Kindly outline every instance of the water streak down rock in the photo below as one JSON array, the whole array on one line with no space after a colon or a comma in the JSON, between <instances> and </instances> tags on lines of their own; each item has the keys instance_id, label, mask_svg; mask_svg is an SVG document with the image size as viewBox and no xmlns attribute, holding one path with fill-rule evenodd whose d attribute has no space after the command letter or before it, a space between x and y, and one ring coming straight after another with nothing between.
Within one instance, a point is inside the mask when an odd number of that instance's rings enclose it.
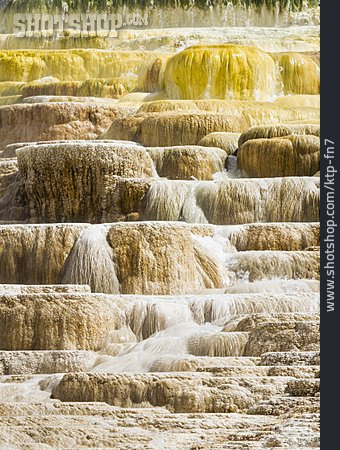
<instances>
[{"instance_id":1,"label":"water streak down rock","mask_svg":"<svg viewBox=\"0 0 340 450\"><path fill-rule=\"evenodd\" d=\"M215 354L234 356L242 355L246 344L255 350L248 350L259 354L262 343L256 344L256 329L250 330L254 335L248 343L248 331L220 333L222 327L214 327L214 333L204 323L210 321L228 322L234 318L259 313L283 314L283 320L290 320L288 328L283 326L282 330L294 330L295 324L304 322L292 322L293 315L289 318L287 313L316 315L319 305L318 297L316 293L270 295L266 294L207 295L202 297L193 296L162 296L110 295L83 293L41 293L37 294L10 294L0 295L1 350L69 350L73 349L102 350L105 354L110 343L124 342L126 338L126 330L130 330L133 345L140 339L139 346L121 354L117 362L118 368L120 360L126 360L129 371L135 370L133 356L138 356L138 349L151 357L140 363L147 369L159 356L159 346L172 347L175 339L180 356L189 353L211 356ZM267 337L273 328L267 327L268 321L261 320ZM15 334L7 334L3 326L9 322ZM115 361L109 359L109 365L114 369ZM294 342L293 338L286 342L290 347ZM317 342L314 336L311 342ZM269 321L274 322L273 316ZM283 340L281 348L285 345ZM212 338L211 343L208 335Z\"/></svg>"},{"instance_id":2,"label":"water streak down rock","mask_svg":"<svg viewBox=\"0 0 340 450\"><path fill-rule=\"evenodd\" d=\"M149 220L182 220L193 223L236 224L255 222L305 222L318 220L319 182L318 178L298 177L287 178L255 179L231 179L220 182L199 182L169 181L161 180L153 182L146 198L145 218Z\"/></svg>"},{"instance_id":3,"label":"water streak down rock","mask_svg":"<svg viewBox=\"0 0 340 450\"><path fill-rule=\"evenodd\" d=\"M295 229L295 237L280 244L280 240L274 242L270 232L254 243L253 228L240 227L238 231L231 227L217 227L155 222L107 225L62 225L0 226L0 256L1 266L8 269L0 273L1 283L51 284L62 283L91 285L92 290L97 292L155 294L183 294L209 288L222 288L230 285L230 277L238 277L246 273L254 280L279 277L293 279L318 279L318 252L302 251L307 246L318 245L318 230L315 225L289 225L286 231ZM246 248L267 249L259 252L237 252L236 248L242 250ZM284 228L285 224L277 225L272 224L270 230ZM267 251L271 249L286 249L291 251ZM266 232L267 225L262 227L262 233ZM255 226L255 230L261 230L260 225ZM213 247L217 253L212 252Z\"/></svg>"},{"instance_id":4,"label":"water streak down rock","mask_svg":"<svg viewBox=\"0 0 340 450\"><path fill-rule=\"evenodd\" d=\"M288 122L297 122L301 121L309 123L315 121L319 121L319 108L298 108L274 107L268 103L251 105L240 102L233 103L229 102L207 102L209 106L204 102L192 110L192 104L185 104L185 110L180 110L184 103L180 102L178 111L171 109L177 106L177 101L174 106L166 102L155 101L148 104L146 109L154 112L143 113L143 109L134 116L115 119L107 132L102 135L100 139L116 139L140 142L142 145L155 147L185 145L195 145L209 133L220 132L231 132L242 133L252 126L266 124L278 124Z\"/></svg>"},{"instance_id":5,"label":"water streak down rock","mask_svg":"<svg viewBox=\"0 0 340 450\"><path fill-rule=\"evenodd\" d=\"M17 150L19 174L14 174L13 189L23 191L19 202L14 195L3 200L4 211L0 216L15 208L24 207L26 216L18 215L17 220L27 220L34 223L47 222L84 222L101 223L125 220L182 220L193 223L233 224L255 222L295 222L316 221L318 217L319 183L318 178L300 177L249 179L234 179L228 178L223 181L187 181L156 178L155 168L163 175L175 178L177 173L182 178L213 178L213 172L222 170L227 155L221 150L201 147L185 147L158 149L145 149L137 144L112 141L108 142L60 143L35 145ZM191 160L195 161L195 170L189 166ZM298 139L293 136L292 140L298 143ZM299 150L304 149L300 144ZM154 159L155 167L150 156Z\"/></svg>"}]
</instances>

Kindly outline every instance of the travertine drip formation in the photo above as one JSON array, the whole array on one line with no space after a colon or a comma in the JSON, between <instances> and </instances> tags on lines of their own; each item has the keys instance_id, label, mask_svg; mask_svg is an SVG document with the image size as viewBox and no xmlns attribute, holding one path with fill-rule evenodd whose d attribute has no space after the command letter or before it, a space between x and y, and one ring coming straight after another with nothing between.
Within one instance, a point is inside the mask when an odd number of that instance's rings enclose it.
<instances>
[{"instance_id":1,"label":"travertine drip formation","mask_svg":"<svg viewBox=\"0 0 340 450\"><path fill-rule=\"evenodd\" d=\"M71 30L44 38L39 35L20 37L11 33L12 13L23 8L59 9L59 1L12 1L0 21L0 118L0 448L100 448L165 450L290 448L299 449L319 448L319 276L320 128L318 2L274 1L223 2L181 1L64 2L70 13L80 7L97 13L110 7L114 12L148 14L149 27L119 28L114 36L78 34Z\"/></svg>"}]
</instances>

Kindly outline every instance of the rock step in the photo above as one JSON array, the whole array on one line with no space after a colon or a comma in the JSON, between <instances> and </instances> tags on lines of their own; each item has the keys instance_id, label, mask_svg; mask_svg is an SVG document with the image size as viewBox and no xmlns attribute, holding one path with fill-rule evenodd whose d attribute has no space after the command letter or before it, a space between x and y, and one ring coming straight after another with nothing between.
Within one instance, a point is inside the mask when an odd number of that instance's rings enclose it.
<instances>
[{"instance_id":1,"label":"rock step","mask_svg":"<svg viewBox=\"0 0 340 450\"><path fill-rule=\"evenodd\" d=\"M174 412L245 412L262 400L266 400L276 396L281 396L285 393L288 383L296 381L293 377L228 376L230 377L217 376L207 373L139 374L114 374L72 373L64 375L60 382L52 391L52 397L65 401L88 402L97 401L123 407L163 406Z\"/></svg>"},{"instance_id":2,"label":"rock step","mask_svg":"<svg viewBox=\"0 0 340 450\"><path fill-rule=\"evenodd\" d=\"M56 373L88 371L100 363L105 356L93 352L82 350L35 350L31 351L0 351L0 375L51 374ZM259 358L247 357L196 357L189 355L180 357L173 357L161 358L155 361L150 368L149 372L181 372L185 371L194 372L194 370L219 373L218 372L228 368L238 374L238 369L246 371L249 365L249 373L252 373L251 368L253 368L255 374L266 375L271 367L256 367L260 360ZM303 372L308 376L307 369Z\"/></svg>"},{"instance_id":3,"label":"rock step","mask_svg":"<svg viewBox=\"0 0 340 450\"><path fill-rule=\"evenodd\" d=\"M208 372L217 370L227 367L240 367L245 368L248 366L254 367L260 363L260 358L256 357L221 357L199 356L192 356L194 355L189 355L177 356L171 356L161 357L153 362L148 372L185 372L206 371Z\"/></svg>"},{"instance_id":4,"label":"rock step","mask_svg":"<svg viewBox=\"0 0 340 450\"><path fill-rule=\"evenodd\" d=\"M241 448L263 448L263 444L274 437L286 439L284 447L294 442L284 429L286 419L274 416L231 414L172 414L163 409L157 408L153 410L115 408L105 404L72 404L55 402L48 405L5 404L5 408L12 414L5 417L1 413L3 404L0 405L0 437L11 446L20 444L20 448L39 448L45 444L65 448L91 448L156 449L160 448L175 449L177 445L186 450L192 449L195 444L207 449L230 448L236 449ZM291 427L309 431L307 435L299 437L299 448L309 448L310 439L317 439L317 415L305 414L290 421ZM40 406L40 415L35 413ZM293 449L293 444L287 446ZM30 417L25 416L29 411ZM138 428L133 425L139 424Z\"/></svg>"},{"instance_id":5,"label":"rock step","mask_svg":"<svg viewBox=\"0 0 340 450\"><path fill-rule=\"evenodd\" d=\"M18 294L51 293L91 293L91 288L87 285L76 284L72 285L70 284L62 285L31 285L9 284L0 284L0 294Z\"/></svg>"},{"instance_id":6,"label":"rock step","mask_svg":"<svg viewBox=\"0 0 340 450\"><path fill-rule=\"evenodd\" d=\"M32 374L15 374L5 375L1 374L0 377L0 383L24 383L29 380L32 379Z\"/></svg>"},{"instance_id":7,"label":"rock step","mask_svg":"<svg viewBox=\"0 0 340 450\"><path fill-rule=\"evenodd\" d=\"M268 352L261 355L261 365L312 365L316 365L320 364L320 352L303 352Z\"/></svg>"},{"instance_id":8,"label":"rock step","mask_svg":"<svg viewBox=\"0 0 340 450\"><path fill-rule=\"evenodd\" d=\"M281 420L273 433L269 437L265 439L264 447L271 448L309 448L307 447L316 448L320 448L320 427L319 420L320 422L319 414L302 413L296 417L289 417L289 414Z\"/></svg>"},{"instance_id":9,"label":"rock step","mask_svg":"<svg viewBox=\"0 0 340 450\"><path fill-rule=\"evenodd\" d=\"M250 334L244 351L244 355L255 356L259 356L267 351L281 352L290 351L318 351L320 347L320 321L307 321L303 322L295 321L287 321L285 322L270 322L259 324Z\"/></svg>"},{"instance_id":10,"label":"rock step","mask_svg":"<svg viewBox=\"0 0 340 450\"><path fill-rule=\"evenodd\" d=\"M0 295L0 350L99 350L105 347L105 343L112 332L126 326L130 327L135 335L134 339L142 340L161 330L181 321L202 324L216 320L228 321L235 316L250 314L255 312L272 314L292 311L314 314L319 310L319 295L315 293L267 294L223 294L196 296L153 296L94 294L86 293L52 293ZM317 350L319 335L317 321L300 322L290 319L279 324L274 322L264 323L250 333L246 348L246 356L259 356L266 351ZM198 356L218 356L217 352L211 353L208 347L202 355L200 349L209 344L208 336L205 343L200 340L193 345ZM233 356L223 351L220 356ZM228 342L228 333L221 333ZM241 336L245 333L234 333L233 336ZM10 334L5 331L9 326L12 331ZM257 341L261 334L261 346ZM193 335L198 331L194 330Z\"/></svg>"},{"instance_id":11,"label":"rock step","mask_svg":"<svg viewBox=\"0 0 340 450\"><path fill-rule=\"evenodd\" d=\"M290 414L292 410L295 414L310 413L318 413L320 408L320 399L316 397L288 397L284 396L282 397L278 397L267 400L255 405L249 409L248 414L261 415L272 415L279 416L285 414Z\"/></svg>"},{"instance_id":12,"label":"rock step","mask_svg":"<svg viewBox=\"0 0 340 450\"><path fill-rule=\"evenodd\" d=\"M5 426L14 427L21 427L25 428L35 426L38 420L42 427L51 426L53 421L55 427L60 427L64 426L69 429L76 428L80 426L92 427L98 423L98 418L100 417L101 424L104 428L111 425L122 426L126 422L132 419L137 420L142 420L144 424L150 426L152 420L159 420L161 424L159 429L165 429L169 422L174 422L175 427L181 422L188 422L193 424L202 423L203 427L210 423L217 428L233 431L237 429L242 415L238 414L236 419L230 420L233 414L222 414L218 416L213 413L212 416L204 420L198 417L192 421L188 414L183 414L179 419L177 414L171 413L173 416L159 417L154 417L153 414L130 414L118 411L114 415L105 412L101 415L70 415L54 414L33 416L29 417L19 416L0 416L0 428ZM242 420L243 424L251 429L260 428L265 420L258 420L260 416L250 416L248 420L245 414ZM219 427L213 423L219 419L222 423ZM194 416L199 414L191 414Z\"/></svg>"},{"instance_id":13,"label":"rock step","mask_svg":"<svg viewBox=\"0 0 340 450\"><path fill-rule=\"evenodd\" d=\"M9 269L0 274L0 282L4 284L73 284L90 285L93 292L154 295L185 294L212 289L226 289L235 278L240 279L243 273L248 272L250 281L272 278L317 280L319 276L319 252L269 249L280 247L279 241L273 244L273 232L265 238L268 227L240 227L239 232L233 227L215 227L207 225L194 225L170 222L135 222L103 225L69 224L41 225L0 225L0 247L7 250L0 253L0 265ZM291 229L293 237L290 242L282 235L285 249L304 248L318 239L319 226L298 224L290 228L284 228L287 232ZM220 255L211 253L211 245L219 247L222 255L225 248L231 249L224 255L233 257L224 262ZM233 243L242 251L236 252ZM277 223L274 229L281 229ZM245 251L248 247L256 250ZM155 264L161 268L156 271Z\"/></svg>"},{"instance_id":14,"label":"rock step","mask_svg":"<svg viewBox=\"0 0 340 450\"><path fill-rule=\"evenodd\" d=\"M71 102L57 103L19 104L1 107L0 113L0 140L1 138L0 150L4 150L7 145L10 144L24 141L35 141L67 139L95 139L107 129L114 118L118 117L122 114L114 104L95 104ZM76 116L77 124L73 123Z\"/></svg>"},{"instance_id":15,"label":"rock step","mask_svg":"<svg viewBox=\"0 0 340 450\"><path fill-rule=\"evenodd\" d=\"M3 176L3 183L8 184L8 195L1 195L3 205L0 217L3 220L25 221L31 223L82 223L86 222L95 224L112 222L153 221L183 221L189 223L208 223L218 225L232 225L249 223L288 222L315 222L319 221L320 181L318 177L237 178L222 178L215 180L171 180L149 176L153 167L150 156L147 175L138 175L128 167L132 162L128 156L125 157L125 169L121 175L112 173L112 163L97 160L92 156L90 164L84 162L88 157L80 154L69 158L75 164L71 166L69 161L60 162L60 167L68 167L68 172L61 168L57 170L59 158L53 159L47 167L42 167L42 161L31 161L35 171L28 165L23 172L24 162L19 159L19 171L7 176ZM69 180L77 172L75 184L79 188L70 187ZM137 156L133 164L138 168L138 162L144 165ZM41 158L44 163L47 158L42 154ZM21 152L31 148L26 146Z\"/></svg>"},{"instance_id":16,"label":"rock step","mask_svg":"<svg viewBox=\"0 0 340 450\"><path fill-rule=\"evenodd\" d=\"M265 278L306 279L310 280L319 278L319 252L303 251L306 247L317 245L319 240L319 224L312 223L284 224L253 224L237 226L213 226L206 224L200 225L169 222L135 222L100 225L78 224L21 225L0 225L0 247L7 250L0 253L0 265L8 269L0 273L0 283L7 284L43 285L48 284L89 284L93 292L148 294L183 294L214 288L228 288L231 280L226 271L234 270L232 277L239 277L245 270L253 281ZM229 248L233 258L227 265L222 263L221 259L211 253L211 245L218 246L222 251ZM153 270L156 262L163 270ZM135 264L131 264L132 248L134 258ZM116 257L116 265L112 264L112 257ZM162 252L158 249L161 241Z\"/></svg>"},{"instance_id":17,"label":"rock step","mask_svg":"<svg viewBox=\"0 0 340 450\"><path fill-rule=\"evenodd\" d=\"M320 395L320 379L301 379L297 380L293 380L288 383L285 392L289 395L296 397L301 397L316 396Z\"/></svg>"},{"instance_id":18,"label":"rock step","mask_svg":"<svg viewBox=\"0 0 340 450\"><path fill-rule=\"evenodd\" d=\"M286 376L298 378L314 378L318 377L320 371L319 366L301 366L297 367L287 366L255 366L257 367L248 366L232 367L234 366L226 367L211 367L207 367L199 368L198 367L197 372L208 372L212 373L216 376L228 377L229 376Z\"/></svg>"},{"instance_id":19,"label":"rock step","mask_svg":"<svg viewBox=\"0 0 340 450\"><path fill-rule=\"evenodd\" d=\"M97 358L96 354L92 352L82 351L73 351L68 350L64 351L0 351L0 375L21 374L48 374L70 372L87 371L92 369Z\"/></svg>"},{"instance_id":20,"label":"rock step","mask_svg":"<svg viewBox=\"0 0 340 450\"><path fill-rule=\"evenodd\" d=\"M213 426L208 429L202 429L198 434L195 430L185 428L184 424L177 428L169 424L167 431L160 431L156 429L146 429L131 425L119 427L115 424L104 424L97 417L97 422L92 425L86 421L72 426L54 425L52 420L46 425L35 423L30 426L24 427L9 426L4 429L0 428L0 438L7 448L20 444L20 448L26 449L46 449L46 444L49 448L76 449L101 448L140 449L155 450L161 448L172 450L179 448L186 450L192 449L195 444L197 448L220 449L226 448L224 444L230 440L233 444L232 448L241 448L244 444L247 448L256 449L261 448L258 443L269 437L269 433L266 429L241 431L237 429L233 430L215 430ZM204 436L212 431L217 431L217 436Z\"/></svg>"},{"instance_id":21,"label":"rock step","mask_svg":"<svg viewBox=\"0 0 340 450\"><path fill-rule=\"evenodd\" d=\"M315 377L319 375L319 366L304 365L306 366L267 366L259 365L259 358L243 357L192 357L190 355L179 358L165 358L155 361L150 368L149 372L201 372L211 372L218 376L289 376L300 378ZM10 375L47 374L71 372L86 372L92 369L96 372L95 365L102 363L102 357L94 352L76 350L38 351L0 351L0 375Z\"/></svg>"},{"instance_id":22,"label":"rock step","mask_svg":"<svg viewBox=\"0 0 340 450\"><path fill-rule=\"evenodd\" d=\"M269 325L275 323L291 323L319 322L320 318L319 310L313 313L303 312L262 313L252 314L248 314L233 318L225 324L223 331L250 332L256 331L257 328L264 325Z\"/></svg>"},{"instance_id":23,"label":"rock step","mask_svg":"<svg viewBox=\"0 0 340 450\"><path fill-rule=\"evenodd\" d=\"M200 423L208 427L209 423L213 423L215 427L222 428L236 428L237 424L241 422L248 426L254 427L266 423L267 419L266 415L259 415L256 417L247 414L231 413L212 413L208 415L199 413L195 414L190 413L174 414L162 407L146 408L126 408L114 406L103 402L65 402L56 399L42 403L38 402L24 403L16 402L0 402L0 417L24 417L29 416L48 417L52 416L73 417L101 417L109 419L115 419L117 423L134 418L140 420L147 425L152 425L156 419L161 426L165 427L168 422L178 425L184 420L191 424ZM297 399L287 398L291 401Z\"/></svg>"},{"instance_id":24,"label":"rock step","mask_svg":"<svg viewBox=\"0 0 340 450\"><path fill-rule=\"evenodd\" d=\"M0 436L4 435L4 442L14 445L20 442L21 448L37 448L41 445L57 445L63 448L77 448L98 446L107 447L119 446L119 448L144 448L157 449L161 443L164 448L171 449L177 444L184 449L192 449L192 443L200 444L207 448L239 448L238 445L248 448L257 448L274 433L281 421L278 417L242 415L237 413L229 414L172 414L162 408L148 409L126 409L113 407L106 404L90 403L62 403L56 401L46 404L28 404L12 403L0 404ZM137 424L144 424L140 429L133 426ZM203 430L201 434L197 434L197 429ZM9 431L5 437L5 431Z\"/></svg>"}]
</instances>

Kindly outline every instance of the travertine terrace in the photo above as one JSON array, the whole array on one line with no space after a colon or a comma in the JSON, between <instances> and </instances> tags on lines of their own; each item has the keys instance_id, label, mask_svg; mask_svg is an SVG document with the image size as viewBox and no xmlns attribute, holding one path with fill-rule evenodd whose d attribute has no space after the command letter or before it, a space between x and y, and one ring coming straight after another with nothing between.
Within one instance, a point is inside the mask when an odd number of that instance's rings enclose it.
<instances>
[{"instance_id":1,"label":"travertine terrace","mask_svg":"<svg viewBox=\"0 0 340 450\"><path fill-rule=\"evenodd\" d=\"M59 6L59 1L10 1L0 12L0 302L0 449L105 449L196 450L281 448L302 449L319 448L319 207L320 197L319 56L318 1L213 1L209 7L202 1L176 1L64 2L68 7L97 12L109 7L110 12L148 14L148 27L123 27L110 36L55 32L53 37L13 35L11 14L24 6L44 11Z\"/></svg>"}]
</instances>

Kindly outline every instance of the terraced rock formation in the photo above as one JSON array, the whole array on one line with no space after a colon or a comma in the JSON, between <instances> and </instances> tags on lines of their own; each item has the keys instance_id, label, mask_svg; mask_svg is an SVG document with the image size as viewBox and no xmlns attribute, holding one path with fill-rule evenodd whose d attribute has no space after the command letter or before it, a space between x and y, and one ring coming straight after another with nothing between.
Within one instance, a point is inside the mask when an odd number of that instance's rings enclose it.
<instances>
[{"instance_id":1,"label":"terraced rock formation","mask_svg":"<svg viewBox=\"0 0 340 450\"><path fill-rule=\"evenodd\" d=\"M74 33L56 33L54 39L0 34L0 165L0 449L102 448L166 450L291 448L295 449L319 448L319 199L319 47L317 2L224 2L213 2L209 11L204 2L160 2L143 2L144 8L125 0L116 9L148 12L152 29L119 29L115 36L78 36ZM71 11L80 5L99 10L107 8L107 2L68 2ZM11 13L24 4L13 0L5 12L2 26L11 26ZM183 27L167 28L180 19ZM46 2L33 2L44 10ZM204 24L205 28L184 28Z\"/></svg>"}]
</instances>

